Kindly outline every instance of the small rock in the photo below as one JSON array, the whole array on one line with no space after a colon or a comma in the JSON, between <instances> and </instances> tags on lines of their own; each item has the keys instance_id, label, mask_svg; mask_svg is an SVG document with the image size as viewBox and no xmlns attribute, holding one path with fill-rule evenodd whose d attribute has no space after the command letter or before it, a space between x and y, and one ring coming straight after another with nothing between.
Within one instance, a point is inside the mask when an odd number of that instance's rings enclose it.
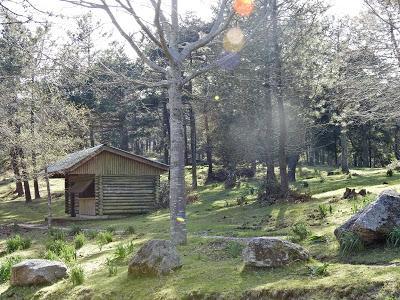
<instances>
[{"instance_id":1,"label":"small rock","mask_svg":"<svg viewBox=\"0 0 400 300\"><path fill-rule=\"evenodd\" d=\"M67 268L65 264L61 262L41 259L30 259L21 262L13 266L11 270L11 275L10 284L13 286L21 286L38 285L54 283L58 280L67 276Z\"/></svg>"},{"instance_id":2,"label":"small rock","mask_svg":"<svg viewBox=\"0 0 400 300\"><path fill-rule=\"evenodd\" d=\"M288 241L276 238L259 237L257 238L252 238L246 247L243 251L242 256L246 267L256 267L269 268L285 266L298 261L305 261L309 259L309 252L299 245L292 243Z\"/></svg>"},{"instance_id":3,"label":"small rock","mask_svg":"<svg viewBox=\"0 0 400 300\"><path fill-rule=\"evenodd\" d=\"M167 274L181 267L182 265L179 254L175 246L171 241L163 240L150 240L143 245L134 256L130 262L128 272L131 275L162 275Z\"/></svg>"}]
</instances>

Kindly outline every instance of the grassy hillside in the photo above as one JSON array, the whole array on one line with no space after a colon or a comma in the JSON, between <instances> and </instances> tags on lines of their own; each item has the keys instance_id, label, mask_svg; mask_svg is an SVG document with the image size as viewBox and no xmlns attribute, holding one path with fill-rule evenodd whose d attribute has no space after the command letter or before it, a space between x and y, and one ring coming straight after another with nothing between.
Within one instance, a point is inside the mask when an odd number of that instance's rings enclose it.
<instances>
[{"instance_id":1,"label":"grassy hillside","mask_svg":"<svg viewBox=\"0 0 400 300\"><path fill-rule=\"evenodd\" d=\"M225 190L222 184L202 185L198 190L199 201L188 206L189 245L179 247L184 265L182 269L168 276L157 278L131 278L127 276L127 262L132 254L115 262L116 274L110 277L106 260L115 257L118 246L132 244L131 250L135 251L145 240L153 238L168 238L169 218L167 209L150 214L115 220L80 222L80 227L96 230L113 227L118 232L113 234L113 241L100 248L96 238L87 240L84 246L77 251L77 261L69 264L82 266L87 277L82 285L75 286L67 279L51 286L38 288L10 288L7 282L0 286L1 299L181 299L215 299L220 296L230 299L243 298L264 299L394 299L400 295L398 291L400 255L398 250L387 247L365 250L347 257L339 256L338 246L332 231L350 216L375 198L376 194L386 188L400 188L400 174L388 178L384 169L352 170L352 176L340 175L327 176L326 171L302 168L295 188L313 195L313 200L305 203L262 206L255 201L256 195L247 195L247 204L239 206L236 199L252 188L258 188L263 170L258 171L257 177L231 190ZM292 226L299 222L306 226L313 236L323 237L327 242L316 243L308 238L300 243L310 251L313 257L309 263L296 265L285 268L252 272L242 272L241 247L239 243L220 240L217 236L241 237L264 236L278 236L290 239L293 235ZM3 181L0 187L0 223L5 225L16 221L38 223L42 221L47 212L45 199L26 205L21 198L13 199L10 193L13 184ZM0 234L1 264L11 256L38 257L44 256L46 251L45 245L49 238L45 232L19 230L22 236L30 237L33 242L31 248L10 254L5 253L6 239L15 234L15 228L3 226ZM52 189L57 197L54 202L55 215L63 216L62 180L53 180ZM365 188L371 193L367 197L354 200L341 200L345 187ZM326 276L317 276L313 270L324 263L328 264ZM133 226L135 233L120 233L129 226ZM199 172L200 183L205 179L205 169ZM321 218L321 209L327 213L326 217ZM72 237L68 237L67 242L72 244Z\"/></svg>"}]
</instances>

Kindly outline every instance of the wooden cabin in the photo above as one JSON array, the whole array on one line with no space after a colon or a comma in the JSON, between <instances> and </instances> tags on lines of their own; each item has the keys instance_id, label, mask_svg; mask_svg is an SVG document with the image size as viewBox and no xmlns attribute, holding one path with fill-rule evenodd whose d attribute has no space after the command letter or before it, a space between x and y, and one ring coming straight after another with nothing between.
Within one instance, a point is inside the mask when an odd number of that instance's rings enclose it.
<instances>
[{"instance_id":1,"label":"wooden cabin","mask_svg":"<svg viewBox=\"0 0 400 300\"><path fill-rule=\"evenodd\" d=\"M105 145L98 146L70 154L61 160L48 167L48 173L51 178L65 178L65 212L73 216L100 216L145 213L153 210L159 195L158 191L160 180L160 175L168 171L169 167L166 165L129 152Z\"/></svg>"}]
</instances>

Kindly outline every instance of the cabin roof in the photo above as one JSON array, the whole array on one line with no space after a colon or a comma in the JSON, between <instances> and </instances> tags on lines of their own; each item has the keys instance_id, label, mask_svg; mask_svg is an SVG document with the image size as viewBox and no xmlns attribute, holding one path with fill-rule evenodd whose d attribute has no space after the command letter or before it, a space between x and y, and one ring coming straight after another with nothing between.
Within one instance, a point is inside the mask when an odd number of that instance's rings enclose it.
<instances>
[{"instance_id":1,"label":"cabin roof","mask_svg":"<svg viewBox=\"0 0 400 300\"><path fill-rule=\"evenodd\" d=\"M143 163L166 172L169 168L168 165L152 160L139 155L134 154L117 148L101 144L97 146L79 151L69 154L64 158L48 166L48 170L49 175L61 175L66 174L82 165L94 157L105 151L112 153L116 155L119 155L137 162Z\"/></svg>"}]
</instances>

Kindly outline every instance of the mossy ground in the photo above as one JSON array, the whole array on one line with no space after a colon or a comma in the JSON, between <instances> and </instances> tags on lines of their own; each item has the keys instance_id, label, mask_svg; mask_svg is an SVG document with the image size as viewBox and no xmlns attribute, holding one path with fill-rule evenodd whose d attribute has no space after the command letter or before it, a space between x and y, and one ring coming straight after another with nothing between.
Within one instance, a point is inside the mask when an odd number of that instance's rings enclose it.
<instances>
[{"instance_id":1,"label":"mossy ground","mask_svg":"<svg viewBox=\"0 0 400 300\"><path fill-rule=\"evenodd\" d=\"M132 241L136 250L145 240L153 238L168 238L169 218L167 210L116 220L103 220L78 223L82 228L103 229L112 226L117 230L123 231L129 225L134 226L136 233L132 235L114 234L114 241L100 249L94 240L89 240L77 253L77 263L84 268L86 278L83 285L75 286L67 279L48 287L25 288L12 288L6 282L0 286L0 299L195 299L213 299L223 295L226 299L389 299L400 297L400 251L386 247L365 250L348 257L341 257L338 252L338 246L332 231L355 212L374 199L377 193L386 188L400 188L400 173L388 178L384 169L364 169L352 170L352 176L342 174L327 176L324 169L303 168L299 174L298 182L294 187L313 195L313 200L305 203L262 206L255 201L256 195L247 196L247 203L239 207L236 200L249 187L257 187L262 177L262 169L257 173L257 177L232 190L225 190L222 184L201 185L198 190L199 201L188 206L188 223L189 241L187 245L178 247L184 262L183 268L168 276L157 278L132 278L127 275L127 258L117 264L116 276L109 276L106 264L107 258L113 257L116 246ZM325 236L327 243L313 243L308 239L300 243L310 251L313 257L311 262L279 269L243 272L239 248L211 237L218 236L242 237L263 236L280 236L287 239L291 234L291 226L298 222L306 223L312 235ZM0 187L0 223L4 225L14 222L41 223L47 213L46 200L42 199L26 205L22 198L12 198L12 183L3 181ZM1 262L11 255L26 257L40 257L45 251L45 241L49 238L45 232L37 231L20 233L32 237L33 243L30 249L10 254L5 253L5 241L10 232L3 230L0 234ZM53 179L52 190L57 195L53 204L54 215L63 216L63 181ZM354 200L341 200L345 187L365 188L371 193L367 197ZM328 262L328 277L311 277L308 267ZM323 220L319 215L319 205L324 205L332 210ZM199 171L200 184L205 180L205 168ZM302 188L305 180L308 184L308 188Z\"/></svg>"}]
</instances>

